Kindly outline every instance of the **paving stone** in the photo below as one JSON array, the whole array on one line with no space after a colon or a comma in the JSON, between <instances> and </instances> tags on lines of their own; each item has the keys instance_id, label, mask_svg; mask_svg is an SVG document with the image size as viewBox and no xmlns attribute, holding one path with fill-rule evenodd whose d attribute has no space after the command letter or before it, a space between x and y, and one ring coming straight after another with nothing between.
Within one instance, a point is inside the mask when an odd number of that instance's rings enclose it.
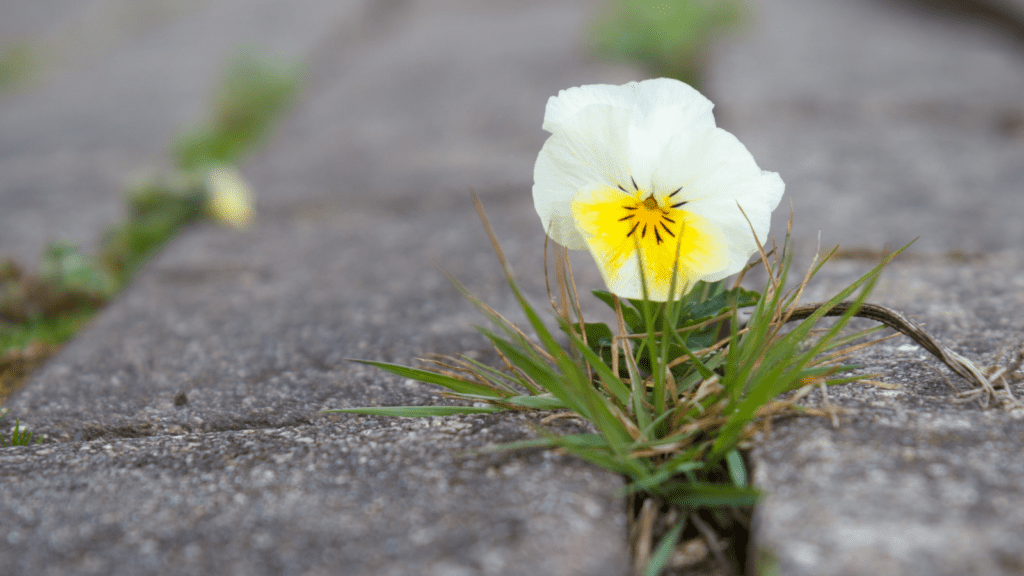
<instances>
[{"instance_id":1,"label":"paving stone","mask_svg":"<svg viewBox=\"0 0 1024 576\"><path fill-rule=\"evenodd\" d=\"M181 119L201 114L218 69L211 54L230 54L238 40L266 33L308 64L308 88L273 140L242 167L257 194L260 217L246 233L198 224L174 240L102 314L10 400L12 414L55 443L3 450L0 573L491 574L623 574L627 565L620 478L571 458L532 452L471 457L463 452L533 434L528 421L517 415L403 421L321 413L325 407L439 403L438 391L344 360L353 357L408 363L429 353L489 354L472 325L482 320L437 270L440 265L501 311L515 312L491 249L468 199L470 186L484 198L507 253L536 302L544 302L541 229L529 194L533 160L545 137L540 127L545 101L559 89L589 81L623 82L631 71L588 63L579 48L591 3L575 0L495 4L470 0L279 4L225 0L211 5L188 4L137 37L96 46L90 70L59 72L0 103L0 162L30 166L17 177L38 187L37 194L0 194L5 231L15 252L35 250L46 234L14 232L7 223L34 219L48 230L74 231L71 215L96 222L109 218L121 167L150 166ZM106 148L122 163L100 173L91 191L68 197L67 190L36 179L53 149L84 165ZM95 26L111 25L119 5L96 3ZM126 70L143 71L155 84L144 90ZM47 128L35 133L21 115L33 113ZM117 117L118 104L137 106L131 120ZM6 211L26 197L39 204ZM111 86L83 82L102 76ZM597 285L593 269L579 274ZM89 119L70 128L60 120ZM42 122L48 109L60 118ZM56 177L75 180L70 169Z\"/></svg>"},{"instance_id":2,"label":"paving stone","mask_svg":"<svg viewBox=\"0 0 1024 576\"><path fill-rule=\"evenodd\" d=\"M765 169L779 172L787 184L787 194L795 209L797 235L812 241L820 228L822 245L875 249L885 244L900 246L919 236L914 250L926 252L1000 250L1024 246L1024 229L1017 225L1023 205L1019 201L1024 180L1024 111L1021 45L988 27L950 19L896 2L857 1L820 3L811 0L757 1L755 18L741 36L721 45L709 69L708 89L722 124L737 134ZM783 210L776 213L776 231L789 215Z\"/></svg>"},{"instance_id":3,"label":"paving stone","mask_svg":"<svg viewBox=\"0 0 1024 576\"><path fill-rule=\"evenodd\" d=\"M2 574L517 574L624 574L617 545L625 529L609 475L581 467L553 453L466 455L461 452L522 431L521 418L474 416L440 419L349 419L341 423L139 439L107 439L4 450L0 457L4 474L0 528L5 536ZM610 546L594 545L599 538Z\"/></svg>"},{"instance_id":4,"label":"paving stone","mask_svg":"<svg viewBox=\"0 0 1024 576\"><path fill-rule=\"evenodd\" d=\"M746 34L719 48L708 84L722 121L739 135L766 169L780 171L796 211L795 233L806 256L820 228L822 246L842 245L851 257L825 269L806 302L824 299L871 267L864 257L920 236L908 256L891 265L871 300L906 312L955 350L987 366L1022 343L1024 286L1021 227L1024 141L1018 129L1024 85L1020 43L998 30L968 18L952 18L924 3L858 1L825 3L797 0L759 1L756 20ZM768 494L756 513L755 550L789 575L932 574L1019 574L1024 568L1023 413L952 402L954 390L931 367L941 366L907 338L899 338L857 354L852 360L899 389L852 385L831 389L830 401L849 411L835 430L825 419L797 418L781 421L752 454L755 480ZM1024 386L1014 385L1015 394L1024 398ZM967 387L946 370L952 384Z\"/></svg>"},{"instance_id":5,"label":"paving stone","mask_svg":"<svg viewBox=\"0 0 1024 576\"><path fill-rule=\"evenodd\" d=\"M125 0L80 0L61 10L50 7L58 15L44 26L28 3L15 3L12 21L19 23L0 33L13 40L37 33L28 43L36 68L26 84L0 96L0 193L5 208L0 214L0 254L14 255L23 262L34 262L45 243L58 237L93 249L103 230L121 217L123 189L136 181L168 168L168 147L177 131L204 120L223 69L240 50L250 46L302 61L338 34L350 34L368 5L365 1L280 3L227 0L208 3L133 2Z\"/></svg>"},{"instance_id":6,"label":"paving stone","mask_svg":"<svg viewBox=\"0 0 1024 576\"><path fill-rule=\"evenodd\" d=\"M767 441L753 451L755 481L769 493L757 511L757 548L776 558L783 574L1019 574L1024 560L1024 409L980 408L976 403L957 401L948 382L964 391L969 387L908 338L899 337L855 356L862 370L899 387L891 390L868 385L846 385L829 390L829 400L849 412L835 429L822 419L798 418L778 422ZM1024 259L1020 252L992 254L968 263L952 263L942 257L893 263L871 300L907 312L948 346L984 366L1006 362L1023 343ZM868 269L868 263L845 261L834 267L809 297L813 302ZM1024 384L1011 386L1017 398L1024 398Z\"/></svg>"}]
</instances>

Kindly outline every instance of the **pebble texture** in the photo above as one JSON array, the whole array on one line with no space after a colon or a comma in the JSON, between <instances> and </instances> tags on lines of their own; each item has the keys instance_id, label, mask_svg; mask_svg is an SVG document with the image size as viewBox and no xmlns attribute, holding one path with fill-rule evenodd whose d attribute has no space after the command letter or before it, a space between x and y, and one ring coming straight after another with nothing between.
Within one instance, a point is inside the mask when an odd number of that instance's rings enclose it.
<instances>
[{"instance_id":1,"label":"pebble texture","mask_svg":"<svg viewBox=\"0 0 1024 576\"><path fill-rule=\"evenodd\" d=\"M135 439L108 439L5 450L0 459L4 472L0 529L5 533L3 574L382 574L386 575L509 574L623 574L616 537L624 533L619 499L609 497L607 476L550 453L476 455L460 453L521 432L518 418L476 417L410 420L368 418L320 425ZM597 546L592 539L599 534L612 546Z\"/></svg>"}]
</instances>

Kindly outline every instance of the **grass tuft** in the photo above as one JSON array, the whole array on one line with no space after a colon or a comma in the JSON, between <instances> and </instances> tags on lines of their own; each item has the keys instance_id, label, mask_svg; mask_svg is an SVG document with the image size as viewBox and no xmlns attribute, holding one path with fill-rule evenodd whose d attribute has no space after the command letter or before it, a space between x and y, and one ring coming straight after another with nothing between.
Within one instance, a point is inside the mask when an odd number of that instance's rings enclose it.
<instances>
[{"instance_id":1,"label":"grass tuft","mask_svg":"<svg viewBox=\"0 0 1024 576\"><path fill-rule=\"evenodd\" d=\"M0 432L0 447L27 446L33 444L41 444L42 438L33 438L34 434L25 427L21 425L20 420L16 420L11 432L9 442ZM0 408L0 421L4 420L10 409Z\"/></svg>"},{"instance_id":2,"label":"grass tuft","mask_svg":"<svg viewBox=\"0 0 1024 576\"><path fill-rule=\"evenodd\" d=\"M707 538L716 530L728 530L736 520L716 511L751 507L761 494L752 486L740 451L773 417L793 413L831 415L798 403L813 390L869 377L850 373L854 366L842 362L847 355L865 344L853 344L881 328L873 328L848 335L843 332L872 290L884 266L900 252L889 255L880 264L826 302L809 307L799 302L806 287L835 250L816 261L795 288L787 289L792 259L788 235L783 245L767 252L761 247L758 262L769 275L764 290L757 292L738 287L743 273L733 286L700 282L680 300L665 302L623 299L606 292L594 291L596 302L612 308L617 326L585 321L566 257L557 258L558 296L551 299L560 340L520 290L475 194L473 198L513 293L528 322L532 336L494 311L453 279L454 286L488 318L494 329L479 328L505 364L496 369L462 357L433 359L425 371L381 362L359 361L401 376L444 387L444 398L460 401L467 406L344 408L325 412L402 416L429 416L477 412L559 410L590 422L594 433L559 435L538 425L539 439L493 447L500 450L533 447L557 448L627 477L626 494L657 502L677 512L681 524L667 528L655 551L653 540L645 536L643 574L660 574L670 552L683 535L682 522L688 522L695 535ZM822 317L842 311L828 329L814 330Z\"/></svg>"}]
</instances>

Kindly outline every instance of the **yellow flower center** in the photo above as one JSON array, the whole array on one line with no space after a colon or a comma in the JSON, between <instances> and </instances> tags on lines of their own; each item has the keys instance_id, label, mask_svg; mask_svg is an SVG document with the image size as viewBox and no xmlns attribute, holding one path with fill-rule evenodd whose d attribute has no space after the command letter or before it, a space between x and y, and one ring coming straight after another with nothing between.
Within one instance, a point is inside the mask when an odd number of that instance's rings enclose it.
<instances>
[{"instance_id":1,"label":"yellow flower center","mask_svg":"<svg viewBox=\"0 0 1024 576\"><path fill-rule=\"evenodd\" d=\"M626 214L618 220L631 224L627 237L638 234L641 240L645 239L649 231L654 236L656 245L660 245L669 237L674 238L676 234L673 230L677 222L669 216L671 208L660 208L653 194L642 200L624 201L623 209Z\"/></svg>"},{"instance_id":2,"label":"yellow flower center","mask_svg":"<svg viewBox=\"0 0 1024 576\"><path fill-rule=\"evenodd\" d=\"M632 292L638 298L640 289L626 290L624 286L638 286L641 266L650 298L661 301L668 299L673 273L676 273L676 298L683 293L698 279L722 270L728 265L728 253L722 232L704 217L683 208L689 201L679 199L680 188L668 194L642 190L634 183L634 192L629 192L621 186L617 188L605 187L578 193L572 204L573 216L610 289L615 293Z\"/></svg>"}]
</instances>

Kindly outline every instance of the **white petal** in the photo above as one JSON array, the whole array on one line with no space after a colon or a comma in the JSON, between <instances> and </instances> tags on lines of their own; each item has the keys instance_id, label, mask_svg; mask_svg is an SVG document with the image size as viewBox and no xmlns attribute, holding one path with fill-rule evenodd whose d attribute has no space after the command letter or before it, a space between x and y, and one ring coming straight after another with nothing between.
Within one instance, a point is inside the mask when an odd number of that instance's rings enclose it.
<instances>
[{"instance_id":1,"label":"white petal","mask_svg":"<svg viewBox=\"0 0 1024 576\"><path fill-rule=\"evenodd\" d=\"M554 240L572 249L588 248L576 225L571 206L575 194L617 185L632 193L635 185L639 190L656 192L659 203L667 200L664 196L681 187L669 202L686 201L686 210L705 218L722 236L727 246L728 266L704 279L719 280L740 270L756 250L754 235L762 242L766 240L772 211L779 203L785 186L777 174L760 170L751 154L733 135L715 127L711 103L690 86L676 80L656 79L621 86L595 85L567 89L548 100L543 127L553 133L541 151L535 166L534 202L544 226ZM635 286L620 277L611 288L613 292L635 292Z\"/></svg>"},{"instance_id":2,"label":"white petal","mask_svg":"<svg viewBox=\"0 0 1024 576\"><path fill-rule=\"evenodd\" d=\"M545 115L542 127L549 132L554 132L559 126L567 121L584 108L593 105L604 105L618 108L631 109L630 105L624 100L621 86L601 84L576 87L559 91L559 95L550 97L546 106Z\"/></svg>"},{"instance_id":3,"label":"white petal","mask_svg":"<svg viewBox=\"0 0 1024 576\"><path fill-rule=\"evenodd\" d=\"M711 111L713 104L696 90L684 83L673 79L659 78L625 84L621 86L609 85L588 85L560 91L558 95L550 98L547 104L543 126L546 131L553 132L570 118L590 105L604 105L627 110L634 114L634 121L640 128L650 130L649 122L666 121L665 112L674 110L679 113L701 117L713 125ZM647 118L652 115L658 118Z\"/></svg>"},{"instance_id":4,"label":"white petal","mask_svg":"<svg viewBox=\"0 0 1024 576\"><path fill-rule=\"evenodd\" d=\"M611 186L615 187L630 180L630 172L626 160L626 135L628 131L630 115L628 111L607 106L593 105L567 119L542 147L535 165L533 193L535 207L547 232L553 240L571 249L581 250L587 247L583 238L576 229L571 208L572 201L577 192Z\"/></svg>"},{"instance_id":5,"label":"white petal","mask_svg":"<svg viewBox=\"0 0 1024 576\"><path fill-rule=\"evenodd\" d=\"M761 243L765 242L769 228L771 213L777 206L784 191L784 185L778 174L760 170L747 149L731 134L721 129L715 129L702 145L686 147L685 154L671 145L666 151L666 156L685 159L675 163L665 158L659 165L658 178L677 182L685 187L678 197L688 201L686 208L709 219L717 225L730 241L730 264L724 271L709 280L720 279L739 271L756 250L751 225Z\"/></svg>"}]
</instances>

